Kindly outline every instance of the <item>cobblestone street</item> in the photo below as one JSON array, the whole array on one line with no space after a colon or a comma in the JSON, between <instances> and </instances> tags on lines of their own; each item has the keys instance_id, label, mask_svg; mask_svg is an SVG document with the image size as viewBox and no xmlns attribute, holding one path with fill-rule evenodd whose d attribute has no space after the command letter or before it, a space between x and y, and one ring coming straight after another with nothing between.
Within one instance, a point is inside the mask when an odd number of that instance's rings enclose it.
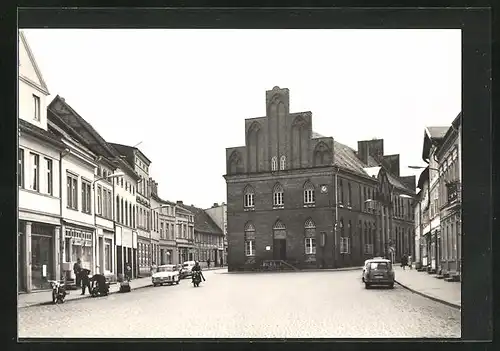
<instances>
[{"instance_id":1,"label":"cobblestone street","mask_svg":"<svg viewBox=\"0 0 500 351\"><path fill-rule=\"evenodd\" d=\"M413 293L398 285L393 289L365 289L360 280L361 271L353 271L244 274L229 274L224 270L205 272L207 280L198 288L193 288L188 279L176 286L148 287L125 294L115 294L102 298L77 300L60 305L37 306L19 309L19 337L100 337L139 338L143 337L172 338L204 337L209 338L274 338L401 337L460 337L460 311Z\"/></svg>"}]
</instances>

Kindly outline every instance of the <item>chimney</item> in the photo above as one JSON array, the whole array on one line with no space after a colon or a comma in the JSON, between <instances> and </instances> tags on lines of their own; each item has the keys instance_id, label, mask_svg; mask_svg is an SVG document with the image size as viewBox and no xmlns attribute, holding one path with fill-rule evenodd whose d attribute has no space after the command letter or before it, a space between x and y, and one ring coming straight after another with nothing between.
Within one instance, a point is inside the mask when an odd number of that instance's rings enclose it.
<instances>
[{"instance_id":1,"label":"chimney","mask_svg":"<svg viewBox=\"0 0 500 351\"><path fill-rule=\"evenodd\" d=\"M177 205L183 205L183 201L179 200L176 201Z\"/></svg>"},{"instance_id":2,"label":"chimney","mask_svg":"<svg viewBox=\"0 0 500 351\"><path fill-rule=\"evenodd\" d=\"M214 203L212 207L213 208L218 207L218 203Z\"/></svg>"}]
</instances>

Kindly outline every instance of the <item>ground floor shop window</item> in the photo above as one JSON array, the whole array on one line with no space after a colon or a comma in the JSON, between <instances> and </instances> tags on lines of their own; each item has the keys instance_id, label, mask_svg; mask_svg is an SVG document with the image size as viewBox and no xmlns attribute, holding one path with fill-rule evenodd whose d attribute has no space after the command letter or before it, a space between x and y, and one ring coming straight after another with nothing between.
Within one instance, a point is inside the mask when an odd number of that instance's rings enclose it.
<instances>
[{"instance_id":1,"label":"ground floor shop window","mask_svg":"<svg viewBox=\"0 0 500 351\"><path fill-rule=\"evenodd\" d=\"M39 236L35 234L32 234L31 239L32 261L32 290L41 289L46 289L50 287L48 280L53 279L53 241L52 237L43 236Z\"/></svg>"}]
</instances>

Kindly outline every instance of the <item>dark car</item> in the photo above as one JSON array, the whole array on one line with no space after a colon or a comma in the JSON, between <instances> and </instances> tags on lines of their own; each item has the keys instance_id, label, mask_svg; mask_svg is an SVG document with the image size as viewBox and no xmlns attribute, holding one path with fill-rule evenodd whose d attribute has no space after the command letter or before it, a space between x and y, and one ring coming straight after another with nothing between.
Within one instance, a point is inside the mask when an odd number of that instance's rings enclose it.
<instances>
[{"instance_id":1,"label":"dark car","mask_svg":"<svg viewBox=\"0 0 500 351\"><path fill-rule=\"evenodd\" d=\"M363 275L362 279L367 289L372 286L379 285L388 286L393 289L394 285L395 279L395 274L392 265L391 260L379 258L376 258L365 261L365 265L363 271Z\"/></svg>"}]
</instances>

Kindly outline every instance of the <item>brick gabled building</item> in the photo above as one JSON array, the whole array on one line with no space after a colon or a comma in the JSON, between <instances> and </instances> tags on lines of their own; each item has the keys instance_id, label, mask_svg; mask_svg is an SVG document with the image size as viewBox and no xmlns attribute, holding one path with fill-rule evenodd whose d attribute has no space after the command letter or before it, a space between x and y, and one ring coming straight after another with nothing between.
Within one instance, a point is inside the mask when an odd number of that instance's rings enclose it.
<instances>
[{"instance_id":1,"label":"brick gabled building","mask_svg":"<svg viewBox=\"0 0 500 351\"><path fill-rule=\"evenodd\" d=\"M225 177L227 185L228 270L254 269L267 260L285 261L299 267L336 267L360 265L366 258L385 253L395 245L396 239L394 227L394 199L398 199L398 211L409 211L415 188L415 177L399 177L399 155L384 156L382 139L358 142L358 152L336 141L331 137L324 137L312 131L312 112L290 113L289 108L289 90L275 87L266 93L266 117L245 119L245 146L226 148L227 173ZM413 216L407 216L408 230L405 225L404 238L413 233ZM402 193L409 197L401 198Z\"/></svg>"}]
</instances>

